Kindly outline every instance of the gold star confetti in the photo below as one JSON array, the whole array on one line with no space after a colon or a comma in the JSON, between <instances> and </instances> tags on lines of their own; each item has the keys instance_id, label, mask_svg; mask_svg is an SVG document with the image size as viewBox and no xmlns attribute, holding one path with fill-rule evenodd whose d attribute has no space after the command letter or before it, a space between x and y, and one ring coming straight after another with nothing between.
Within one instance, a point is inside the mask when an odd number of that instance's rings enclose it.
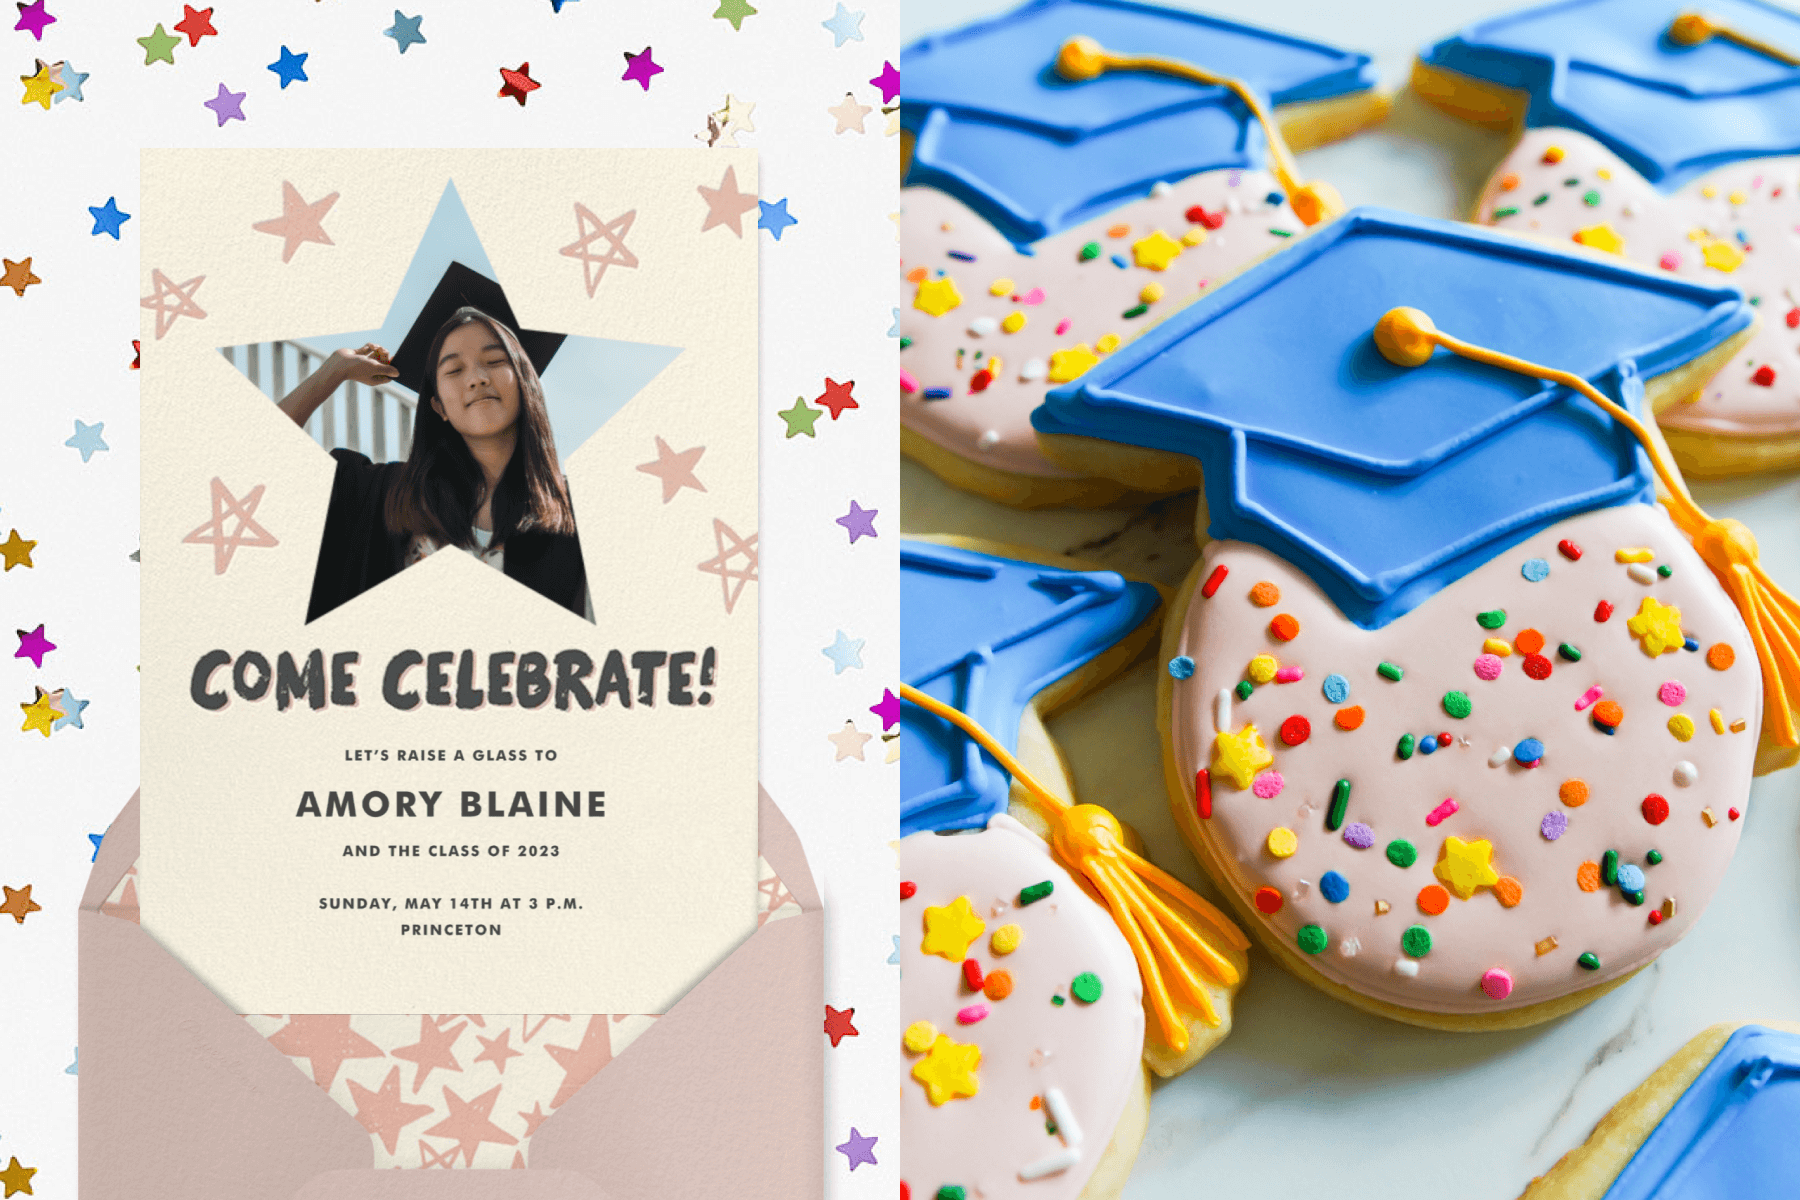
<instances>
[{"instance_id":1,"label":"gold star confetti","mask_svg":"<svg viewBox=\"0 0 1800 1200\"><path fill-rule=\"evenodd\" d=\"M34 284L39 284L43 281L31 271L32 258L28 256L19 262L0 258L0 263L4 263L4 273L0 275L0 286L12 288L18 296L24 296L27 287Z\"/></svg>"},{"instance_id":2,"label":"gold star confetti","mask_svg":"<svg viewBox=\"0 0 1800 1200\"><path fill-rule=\"evenodd\" d=\"M15 889L9 886L0 886L5 895L5 902L0 904L0 914L11 915L18 924L23 924L28 913L40 911L42 906L31 899L32 885L27 884L21 889ZM19 1170L18 1161L14 1157L7 1173L0 1173L0 1180L6 1180L6 1175ZM12 1182L8 1180L7 1185L11 1195ZM29 1187L25 1187L26 1193L30 1194ZM24 1178L29 1178L29 1170Z\"/></svg>"},{"instance_id":3,"label":"gold star confetti","mask_svg":"<svg viewBox=\"0 0 1800 1200\"><path fill-rule=\"evenodd\" d=\"M55 708L50 697L42 688L38 688L36 699L29 704L21 703L20 706L25 715L25 721L21 728L22 733L36 729L47 739L51 734L53 722L66 714Z\"/></svg>"},{"instance_id":4,"label":"gold star confetti","mask_svg":"<svg viewBox=\"0 0 1800 1200\"><path fill-rule=\"evenodd\" d=\"M29 555L38 543L33 540L24 540L14 528L4 543L0 543L0 558L4 558L4 570L8 572L16 566L23 566L31 569L34 565Z\"/></svg>"}]
</instances>

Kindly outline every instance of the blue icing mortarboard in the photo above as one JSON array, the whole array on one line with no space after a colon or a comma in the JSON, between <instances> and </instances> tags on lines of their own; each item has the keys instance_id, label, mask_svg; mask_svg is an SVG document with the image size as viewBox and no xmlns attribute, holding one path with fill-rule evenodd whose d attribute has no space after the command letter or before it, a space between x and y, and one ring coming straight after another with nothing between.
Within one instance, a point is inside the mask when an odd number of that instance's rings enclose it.
<instances>
[{"instance_id":1,"label":"blue icing mortarboard","mask_svg":"<svg viewBox=\"0 0 1800 1200\"><path fill-rule=\"evenodd\" d=\"M1020 719L1036 694L1117 644L1156 610L1161 600L1153 585L1128 581L1116 573L1061 569L927 542L906 540L901 555L902 677L908 684L968 714L1010 751L1016 751ZM1007 807L1010 779L997 763L956 727L910 703L902 707L901 832L978 828Z\"/></svg>"},{"instance_id":2,"label":"blue icing mortarboard","mask_svg":"<svg viewBox=\"0 0 1800 1200\"><path fill-rule=\"evenodd\" d=\"M1569 389L1442 353L1414 369L1391 364L1374 345L1371 331L1385 312L1400 305L1421 309L1446 333L1580 375L1640 415L1644 380L1699 357L1751 324L1752 311L1736 291L1690 283L1467 225L1360 207L1194 302L1049 397L1032 415L1038 432L1087 436L1188 454L1202 463L1212 536L1261 544L1306 571L1355 624L1378 629L1509 546L1571 514L1653 496L1650 465L1631 433Z\"/></svg>"},{"instance_id":3,"label":"blue icing mortarboard","mask_svg":"<svg viewBox=\"0 0 1800 1200\"><path fill-rule=\"evenodd\" d=\"M1373 88L1377 78L1368 56L1207 16L1124 0L1033 0L1008 14L949 33L924 38L903 50L902 124L916 136L907 184L937 187L962 200L1018 245L1030 244L1146 192L1157 181L1174 181L1211 168L1261 166L1265 144L1261 131L1242 104L1225 89L1147 73L1125 72L1077 83L1060 79L1053 66L1059 48L1070 36L1087 35L1116 53L1165 55L1241 79L1275 105L1330 98Z\"/></svg>"},{"instance_id":4,"label":"blue icing mortarboard","mask_svg":"<svg viewBox=\"0 0 1800 1200\"><path fill-rule=\"evenodd\" d=\"M1706 0L1702 3L1643 0L1566 0L1479 23L1422 51L1423 63L1530 94L1526 125L1575 128L1601 141L1663 191L1671 191L1712 167L1753 157L1800 153L1800 69L1716 35L1696 46L1678 46L1666 34L1673 17L1694 8L1713 20L1800 55L1800 14L1755 0Z\"/></svg>"},{"instance_id":5,"label":"blue icing mortarboard","mask_svg":"<svg viewBox=\"0 0 1800 1200\"><path fill-rule=\"evenodd\" d=\"M1727 1197L1769 1197L1793 1194L1800 1172L1800 1143L1793 1134L1800 1125L1800 1036L1750 1024L1736 1030L1665 1115L1605 1193L1604 1200L1720 1200Z\"/></svg>"}]
</instances>

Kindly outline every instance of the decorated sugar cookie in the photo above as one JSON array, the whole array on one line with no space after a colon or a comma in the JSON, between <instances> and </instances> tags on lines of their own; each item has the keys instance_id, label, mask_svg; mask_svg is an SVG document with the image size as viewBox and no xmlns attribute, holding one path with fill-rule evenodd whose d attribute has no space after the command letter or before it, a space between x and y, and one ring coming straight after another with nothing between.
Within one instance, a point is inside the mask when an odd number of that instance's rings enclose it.
<instances>
[{"instance_id":1,"label":"decorated sugar cookie","mask_svg":"<svg viewBox=\"0 0 1800 1200\"><path fill-rule=\"evenodd\" d=\"M1709 1200L1713 1198L1790 1195L1800 1174L1800 1146L1791 1135L1800 1119L1800 1026L1774 1021L1762 1024L1719 1024L1702 1031L1615 1106L1600 1122L1590 1137L1527 1188L1520 1200L1582 1200L1603 1195L1609 1200Z\"/></svg>"},{"instance_id":2,"label":"decorated sugar cookie","mask_svg":"<svg viewBox=\"0 0 1800 1200\"><path fill-rule=\"evenodd\" d=\"M1005 15L918 42L905 51L902 120L910 156L901 213L903 450L953 484L1014 505L1101 504L1122 494L1117 483L1050 463L1037 451L1028 416L1048 387L1072 379L1157 318L1336 209L1335 194L1298 183L1283 138L1301 149L1333 140L1380 119L1387 109L1369 57L1197 14L1123 0L1035 0ZM1255 105L1217 83L1235 77Z\"/></svg>"},{"instance_id":3,"label":"decorated sugar cookie","mask_svg":"<svg viewBox=\"0 0 1800 1200\"><path fill-rule=\"evenodd\" d=\"M1422 1025L1463 1030L1530 1024L1576 1007L1627 978L1694 925L1731 860L1755 767L1789 765L1800 752L1791 697L1800 692L1800 608L1761 573L1748 531L1698 511L1641 415L1663 390L1697 385L1737 349L1752 315L1738 294L1455 223L1359 208L1240 276L1049 399L1033 418L1052 451L1120 466L1141 455L1203 475L1210 543L1165 624L1161 716L1172 808L1198 859L1273 953L1309 983L1370 1011Z\"/></svg>"},{"instance_id":4,"label":"decorated sugar cookie","mask_svg":"<svg viewBox=\"0 0 1800 1200\"><path fill-rule=\"evenodd\" d=\"M1041 717L1095 689L1139 657L1154 641L1162 602L1157 588L1064 556L970 539L906 540L902 546L902 676L907 683L972 715L1038 776L1065 795L1070 791L1058 754L1041 724ZM902 707L902 832L982 828L991 816L1007 811L1011 780L967 733L910 703Z\"/></svg>"},{"instance_id":5,"label":"decorated sugar cookie","mask_svg":"<svg viewBox=\"0 0 1800 1200\"><path fill-rule=\"evenodd\" d=\"M1761 315L1761 329L1709 387L1671 398L1657 414L1682 469L1694 476L1730 475L1800 466L1800 150L1800 12L1750 0L1692 6L1672 0L1577 0L1490 19L1424 50L1414 70L1414 87L1429 100L1463 118L1503 130L1527 130L1484 191L1474 219L1617 253L1644 266L1743 290Z\"/></svg>"}]
</instances>

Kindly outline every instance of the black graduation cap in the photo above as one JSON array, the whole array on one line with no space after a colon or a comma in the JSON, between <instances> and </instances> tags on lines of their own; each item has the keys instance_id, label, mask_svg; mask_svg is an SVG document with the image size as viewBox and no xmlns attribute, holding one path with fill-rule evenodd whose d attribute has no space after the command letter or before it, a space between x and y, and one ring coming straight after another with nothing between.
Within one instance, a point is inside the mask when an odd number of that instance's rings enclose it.
<instances>
[{"instance_id":1,"label":"black graduation cap","mask_svg":"<svg viewBox=\"0 0 1800 1200\"><path fill-rule=\"evenodd\" d=\"M460 263L452 260L391 359L398 374L397 382L423 396L434 366L425 360L437 331L459 307L472 306L507 326L517 337L540 378L565 339L566 334L522 330L499 283Z\"/></svg>"}]
</instances>

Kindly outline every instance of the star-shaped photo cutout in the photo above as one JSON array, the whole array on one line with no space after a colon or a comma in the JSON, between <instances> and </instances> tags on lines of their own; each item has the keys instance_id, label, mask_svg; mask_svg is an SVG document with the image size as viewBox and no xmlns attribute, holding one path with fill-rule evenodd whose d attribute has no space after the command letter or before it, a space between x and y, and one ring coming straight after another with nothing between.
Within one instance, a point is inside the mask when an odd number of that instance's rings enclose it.
<instances>
[{"instance_id":1,"label":"star-shaped photo cutout","mask_svg":"<svg viewBox=\"0 0 1800 1200\"><path fill-rule=\"evenodd\" d=\"M219 348L226 358L252 383L270 408L269 420L287 421L273 406L325 363L333 351L373 343L396 355L423 309L452 272L458 279L474 275L501 285L452 179L447 183L381 327ZM522 330L524 346L553 344L553 357L540 373L555 448L563 463L683 352L683 347ZM351 449L378 462L403 462L409 451L418 398L413 389L396 380L373 385L342 384L304 426L322 450ZM283 216L255 224L256 231L281 237L285 254L313 241L302 254L345 254L347 248L334 245L322 223L337 193L314 199L283 183ZM617 240L606 254L612 267L636 266L619 258L635 209L609 222ZM602 505L605 497L573 494L578 526L585 505ZM175 289L158 271L159 287Z\"/></svg>"}]
</instances>

